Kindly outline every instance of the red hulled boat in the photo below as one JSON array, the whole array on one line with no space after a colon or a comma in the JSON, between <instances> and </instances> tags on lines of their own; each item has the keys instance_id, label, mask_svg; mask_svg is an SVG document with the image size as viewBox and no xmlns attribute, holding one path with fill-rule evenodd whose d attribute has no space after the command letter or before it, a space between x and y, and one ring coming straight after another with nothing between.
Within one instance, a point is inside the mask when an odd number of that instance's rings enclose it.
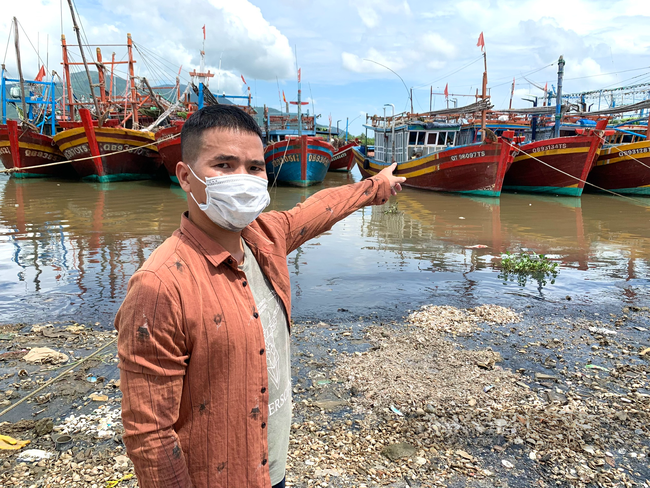
<instances>
[{"instance_id":1,"label":"red hulled boat","mask_svg":"<svg viewBox=\"0 0 650 488\"><path fill-rule=\"evenodd\" d=\"M42 166L48 164L63 161L65 158L54 142L51 136L39 133L30 128L20 128L17 121L8 120L6 125L0 125L0 162L8 169L21 169L10 174L17 178L46 177L50 176L63 177L73 176L74 172L68 163L49 166Z\"/></svg>"},{"instance_id":2,"label":"red hulled boat","mask_svg":"<svg viewBox=\"0 0 650 488\"><path fill-rule=\"evenodd\" d=\"M623 194L643 195L650 196L650 140L642 140L637 142L607 145L602 149L598 158L588 177L587 181L601 188Z\"/></svg>"},{"instance_id":3,"label":"red hulled boat","mask_svg":"<svg viewBox=\"0 0 650 488\"><path fill-rule=\"evenodd\" d=\"M349 171L354 164L354 151L351 149L359 145L357 141L353 141L346 144L335 150L333 154L329 169L329 171L345 170Z\"/></svg>"},{"instance_id":4,"label":"red hulled boat","mask_svg":"<svg viewBox=\"0 0 650 488\"><path fill-rule=\"evenodd\" d=\"M567 137L561 137L532 142L519 146L520 150L514 157L513 163L506 174L504 182L504 190L559 194L559 195L580 196L583 191L587 177L600 153L603 142L602 131L606 128L607 120L600 120L595 129L578 129L578 135Z\"/></svg>"}]
</instances>

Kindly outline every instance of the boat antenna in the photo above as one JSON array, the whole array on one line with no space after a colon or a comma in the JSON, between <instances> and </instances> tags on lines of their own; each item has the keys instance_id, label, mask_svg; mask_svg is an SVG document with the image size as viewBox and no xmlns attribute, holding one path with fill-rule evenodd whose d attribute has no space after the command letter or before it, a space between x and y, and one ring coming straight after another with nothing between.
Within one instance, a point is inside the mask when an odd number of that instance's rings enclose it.
<instances>
[{"instance_id":1,"label":"boat antenna","mask_svg":"<svg viewBox=\"0 0 650 488\"><path fill-rule=\"evenodd\" d=\"M308 84L310 92L310 96L312 104L312 109L314 120L314 132L316 128L316 121L315 106L310 83L309 81Z\"/></svg>"},{"instance_id":2,"label":"boat antenna","mask_svg":"<svg viewBox=\"0 0 650 488\"><path fill-rule=\"evenodd\" d=\"M102 120L101 113L97 99L95 95L94 88L89 70L84 51L84 48L82 43L79 29L74 12L74 8L72 2L72 0L68 0L69 7L71 12L71 16L73 24L73 30L75 31L79 46L82 59L87 76L91 94L95 106L98 122L99 127L103 126L102 125Z\"/></svg>"},{"instance_id":3,"label":"boat antenna","mask_svg":"<svg viewBox=\"0 0 650 488\"><path fill-rule=\"evenodd\" d=\"M380 63L370 59L364 58L363 61L368 61L378 65L386 69L387 69L396 75L402 82L404 86L407 93L407 97L408 97L412 105L412 93L409 89L404 81L400 75L392 69Z\"/></svg>"}]
</instances>

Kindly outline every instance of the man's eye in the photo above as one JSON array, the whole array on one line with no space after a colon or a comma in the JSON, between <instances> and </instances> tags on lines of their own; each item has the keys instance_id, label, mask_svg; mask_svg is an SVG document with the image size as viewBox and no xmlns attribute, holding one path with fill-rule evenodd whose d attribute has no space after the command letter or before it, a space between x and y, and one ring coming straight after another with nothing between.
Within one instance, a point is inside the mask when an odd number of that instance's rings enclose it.
<instances>
[{"instance_id":1,"label":"man's eye","mask_svg":"<svg viewBox=\"0 0 650 488\"><path fill-rule=\"evenodd\" d=\"M218 163L214 165L216 166L215 167L223 168L227 168L229 167L228 163Z\"/></svg>"},{"instance_id":2,"label":"man's eye","mask_svg":"<svg viewBox=\"0 0 650 488\"><path fill-rule=\"evenodd\" d=\"M264 171L266 169L259 166L253 166L249 169L254 172Z\"/></svg>"}]
</instances>

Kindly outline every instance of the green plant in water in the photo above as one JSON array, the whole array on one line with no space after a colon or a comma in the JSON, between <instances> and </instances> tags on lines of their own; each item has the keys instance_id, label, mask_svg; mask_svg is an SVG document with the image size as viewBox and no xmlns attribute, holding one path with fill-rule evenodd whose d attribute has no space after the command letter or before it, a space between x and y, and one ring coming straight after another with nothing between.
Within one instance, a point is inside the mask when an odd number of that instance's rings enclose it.
<instances>
[{"instance_id":1,"label":"green plant in water","mask_svg":"<svg viewBox=\"0 0 650 488\"><path fill-rule=\"evenodd\" d=\"M558 263L552 262L544 255L533 253L529 254L525 253L517 254L513 254L507 252L502 256L501 267L501 272L498 276L505 281L517 281L520 286L525 286L528 279L533 279L541 286L545 286L550 278L550 284L555 284L555 279L559 272Z\"/></svg>"},{"instance_id":2,"label":"green plant in water","mask_svg":"<svg viewBox=\"0 0 650 488\"><path fill-rule=\"evenodd\" d=\"M401 213L398 209L398 203L394 203L396 204L391 204L388 209L384 210L384 214L397 214Z\"/></svg>"}]
</instances>

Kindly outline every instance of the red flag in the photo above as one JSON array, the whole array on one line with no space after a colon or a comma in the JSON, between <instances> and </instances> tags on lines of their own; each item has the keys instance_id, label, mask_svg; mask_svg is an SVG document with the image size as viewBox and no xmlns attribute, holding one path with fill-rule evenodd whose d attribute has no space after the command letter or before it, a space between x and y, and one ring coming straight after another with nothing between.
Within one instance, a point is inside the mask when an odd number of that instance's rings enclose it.
<instances>
[{"instance_id":1,"label":"red flag","mask_svg":"<svg viewBox=\"0 0 650 488\"><path fill-rule=\"evenodd\" d=\"M244 84L247 84L244 77L242 76L244 75L240 75L242 80Z\"/></svg>"},{"instance_id":2,"label":"red flag","mask_svg":"<svg viewBox=\"0 0 650 488\"><path fill-rule=\"evenodd\" d=\"M448 84L446 84L444 92L445 98L448 98L449 93L448 92Z\"/></svg>"},{"instance_id":3,"label":"red flag","mask_svg":"<svg viewBox=\"0 0 650 488\"><path fill-rule=\"evenodd\" d=\"M204 41L206 38L206 32L205 25L202 27L204 36Z\"/></svg>"},{"instance_id":4,"label":"red flag","mask_svg":"<svg viewBox=\"0 0 650 488\"><path fill-rule=\"evenodd\" d=\"M298 69L298 82L302 81L301 80L301 69Z\"/></svg>"},{"instance_id":5,"label":"red flag","mask_svg":"<svg viewBox=\"0 0 650 488\"><path fill-rule=\"evenodd\" d=\"M42 65L38 73L35 78L35 81L42 81L43 79L46 75L46 71L44 66Z\"/></svg>"},{"instance_id":6,"label":"red flag","mask_svg":"<svg viewBox=\"0 0 650 488\"><path fill-rule=\"evenodd\" d=\"M484 51L484 47L485 45L484 40L484 36L483 32L481 32L478 39L477 46L480 47L481 47L481 51Z\"/></svg>"},{"instance_id":7,"label":"red flag","mask_svg":"<svg viewBox=\"0 0 650 488\"><path fill-rule=\"evenodd\" d=\"M284 102L287 103L284 91L282 91L282 97Z\"/></svg>"}]
</instances>

